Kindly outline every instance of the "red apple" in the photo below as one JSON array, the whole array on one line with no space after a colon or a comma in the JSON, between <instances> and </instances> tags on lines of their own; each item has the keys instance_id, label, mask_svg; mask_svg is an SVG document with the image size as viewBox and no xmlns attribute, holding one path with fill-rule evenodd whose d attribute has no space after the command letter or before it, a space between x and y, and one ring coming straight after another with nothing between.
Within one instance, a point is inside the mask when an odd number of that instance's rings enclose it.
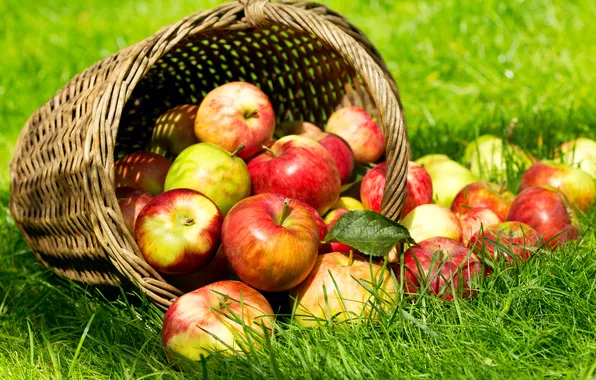
<instances>
[{"instance_id":1,"label":"red apple","mask_svg":"<svg viewBox=\"0 0 596 380\"><path fill-rule=\"evenodd\" d=\"M466 186L456 195L451 205L451 210L456 213L464 213L470 209L479 208L489 208L503 220L507 217L508 210L515 197L512 193L503 187L490 182L477 182Z\"/></svg>"},{"instance_id":2,"label":"red apple","mask_svg":"<svg viewBox=\"0 0 596 380\"><path fill-rule=\"evenodd\" d=\"M304 121L285 121L278 125L274 133L274 135L278 138L284 137L288 135L299 135L306 132L322 132L322 130L317 126L311 123Z\"/></svg>"},{"instance_id":3,"label":"red apple","mask_svg":"<svg viewBox=\"0 0 596 380\"><path fill-rule=\"evenodd\" d=\"M387 171L386 162L381 162L366 173L362 180L360 188L360 197L363 205L366 209L380 212L381 204L383 197Z\"/></svg>"},{"instance_id":4,"label":"red apple","mask_svg":"<svg viewBox=\"0 0 596 380\"><path fill-rule=\"evenodd\" d=\"M195 133L199 141L215 143L230 152L234 151L242 144L246 147L237 154L243 159L247 159L259 151L264 144L271 140L275 127L275 116L273 108L269 99L260 89L251 84L243 82L230 82L219 87L208 93L201 103L195 121Z\"/></svg>"},{"instance_id":5,"label":"red apple","mask_svg":"<svg viewBox=\"0 0 596 380\"><path fill-rule=\"evenodd\" d=\"M327 224L326 223L316 210L311 206L305 203L302 204L307 208L311 215L314 219L316 221L319 233L319 241L322 241L326 237L328 230Z\"/></svg>"},{"instance_id":6,"label":"red apple","mask_svg":"<svg viewBox=\"0 0 596 380\"><path fill-rule=\"evenodd\" d=\"M482 254L483 250L491 256L495 260L499 260L502 255L510 262L515 261L526 262L529 258L541 244L541 236L531 227L523 223L517 222L504 222L490 226L478 231L471 239L469 247L479 256ZM505 249L500 248L505 246Z\"/></svg>"},{"instance_id":7,"label":"red apple","mask_svg":"<svg viewBox=\"0 0 596 380\"><path fill-rule=\"evenodd\" d=\"M351 251L358 253L359 251L346 244L339 242L329 242L320 246L319 253L342 252L348 253ZM325 217L324 221L326 224L328 230L330 230L340 217L350 210L340 208L329 211Z\"/></svg>"},{"instance_id":8,"label":"red apple","mask_svg":"<svg viewBox=\"0 0 596 380\"><path fill-rule=\"evenodd\" d=\"M515 199L510 208L507 219L509 221L516 221L524 223L535 229L537 233L543 236L545 240L549 241L549 246L554 249L558 244L578 238L580 232L579 223L574 211L573 211L564 195L552 187L544 186L529 187L522 191Z\"/></svg>"},{"instance_id":9,"label":"red apple","mask_svg":"<svg viewBox=\"0 0 596 380\"><path fill-rule=\"evenodd\" d=\"M346 184L351 180L354 167L354 157L350 147L344 139L332 133L316 132L306 132L301 134L301 136L307 137L320 143L329 153L336 165L340 174L341 182L342 184Z\"/></svg>"},{"instance_id":10,"label":"red apple","mask_svg":"<svg viewBox=\"0 0 596 380\"><path fill-rule=\"evenodd\" d=\"M117 160L114 165L115 187L122 187L126 186L133 187L141 191L150 193L153 197L164 191L164 183L169 169L171 165L170 161L164 157L155 153L147 151L138 151L130 154Z\"/></svg>"},{"instance_id":11,"label":"red apple","mask_svg":"<svg viewBox=\"0 0 596 380\"><path fill-rule=\"evenodd\" d=\"M217 206L206 196L196 191L188 189L176 189L161 194L149 202L140 213L135 224L135 240L146 261L154 268L164 273L171 274L185 274L199 270L208 264L218 249L223 216Z\"/></svg>"},{"instance_id":12,"label":"red apple","mask_svg":"<svg viewBox=\"0 0 596 380\"><path fill-rule=\"evenodd\" d=\"M213 352L218 352L229 355L236 353L242 348L249 348L249 341L254 346L258 346L259 340L247 335L247 330L259 334L271 334L274 320L272 308L263 295L243 283L236 281L220 281L185 294L176 300L169 308L165 315L162 333L162 341L164 346L171 350L192 360L201 360L201 356L207 357Z\"/></svg>"},{"instance_id":13,"label":"red apple","mask_svg":"<svg viewBox=\"0 0 596 380\"><path fill-rule=\"evenodd\" d=\"M429 204L432 202L433 192L433 187L431 178L428 172L420 165L411 161L408 164L408 168L406 190L406 197L402 213L405 216L412 210L417 207L424 204Z\"/></svg>"},{"instance_id":14,"label":"red apple","mask_svg":"<svg viewBox=\"0 0 596 380\"><path fill-rule=\"evenodd\" d=\"M596 183L592 177L581 169L575 168L570 165L546 160L534 163L524 174L521 180L520 187L520 191L532 186L547 185L557 189L566 196L567 200L573 205L584 211L588 210L596 201Z\"/></svg>"},{"instance_id":15,"label":"red apple","mask_svg":"<svg viewBox=\"0 0 596 380\"><path fill-rule=\"evenodd\" d=\"M149 146L151 151L164 156L175 157L188 147L199 142L194 131L195 118L199 107L198 105L184 104L172 108L168 110L158 118L153 129L151 140Z\"/></svg>"},{"instance_id":16,"label":"red apple","mask_svg":"<svg viewBox=\"0 0 596 380\"><path fill-rule=\"evenodd\" d=\"M292 304L296 303L294 317L297 323L302 326L316 326L327 321L340 322L356 319L360 317L371 318L377 317L374 304L383 308L392 307L398 291L397 285L388 268L383 267L359 256L351 256L338 252L332 252L327 254L318 256L315 266L306 279L299 285L290 291L290 299ZM371 294L370 289L377 288L377 295Z\"/></svg>"},{"instance_id":17,"label":"red apple","mask_svg":"<svg viewBox=\"0 0 596 380\"><path fill-rule=\"evenodd\" d=\"M126 227L134 237L134 230L135 222L139 214L146 204L154 198L148 193L137 190L131 187L121 187L116 189L116 191L118 202L123 218Z\"/></svg>"},{"instance_id":18,"label":"red apple","mask_svg":"<svg viewBox=\"0 0 596 380\"><path fill-rule=\"evenodd\" d=\"M460 221L456 215L447 208L436 204L424 204L415 208L402 220L402 224L409 230L410 234L414 241L419 242L434 237L447 237L460 242L462 235L462 229Z\"/></svg>"},{"instance_id":19,"label":"red apple","mask_svg":"<svg viewBox=\"0 0 596 380\"><path fill-rule=\"evenodd\" d=\"M475 278L483 274L484 270L478 257L459 242L448 238L440 237L424 240L404 253L404 285L406 293L416 293L425 289L430 293L446 300L453 300L453 288L460 297L467 297L473 294L470 282ZM400 273L399 268L395 268L396 273Z\"/></svg>"},{"instance_id":20,"label":"red apple","mask_svg":"<svg viewBox=\"0 0 596 380\"><path fill-rule=\"evenodd\" d=\"M280 139L267 151L250 161L248 168L252 182L253 194L276 193L305 202L315 208L321 216L338 200L341 189L341 180L337 167L324 147L314 141L302 136L290 135Z\"/></svg>"},{"instance_id":21,"label":"red apple","mask_svg":"<svg viewBox=\"0 0 596 380\"><path fill-rule=\"evenodd\" d=\"M465 245L469 246L470 239L480 230L489 226L503 222L502 218L489 208L473 208L475 209L468 210L462 214L459 214L462 228L462 241Z\"/></svg>"},{"instance_id":22,"label":"red apple","mask_svg":"<svg viewBox=\"0 0 596 380\"><path fill-rule=\"evenodd\" d=\"M314 265L318 251L320 236L317 224L310 211L301 201L284 197L278 194L267 193L246 198L233 207L224 220L222 231L222 243L225 254L230 266L242 281L260 290L271 292L277 292L290 289L304 280Z\"/></svg>"},{"instance_id":23,"label":"red apple","mask_svg":"<svg viewBox=\"0 0 596 380\"><path fill-rule=\"evenodd\" d=\"M349 145L354 155L355 163L377 162L382 156L385 148L384 141L384 135L380 128L364 109L354 106L342 108L334 112L328 120L325 131L342 137Z\"/></svg>"},{"instance_id":24,"label":"red apple","mask_svg":"<svg viewBox=\"0 0 596 380\"><path fill-rule=\"evenodd\" d=\"M328 230L330 230L340 217L345 214L349 212L349 210L341 208L332 210L325 216L324 221L326 223Z\"/></svg>"}]
</instances>

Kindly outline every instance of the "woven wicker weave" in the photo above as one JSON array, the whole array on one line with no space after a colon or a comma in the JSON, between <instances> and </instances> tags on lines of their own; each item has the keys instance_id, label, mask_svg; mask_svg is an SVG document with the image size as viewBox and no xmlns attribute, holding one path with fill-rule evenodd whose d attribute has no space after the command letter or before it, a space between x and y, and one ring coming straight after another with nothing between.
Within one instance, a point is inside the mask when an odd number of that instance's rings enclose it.
<instances>
[{"instance_id":1,"label":"woven wicker weave","mask_svg":"<svg viewBox=\"0 0 596 380\"><path fill-rule=\"evenodd\" d=\"M132 281L163 309L182 293L146 263L122 220L114 190L113 163L121 155L145 147L157 117L167 109L179 104L198 103L207 92L219 85L234 80L244 80L260 86L272 101L280 121L293 119L306 120L322 125L333 110L345 105L359 105L378 117L386 136L387 182L382 212L393 219L399 218L404 197L408 150L408 144L397 86L378 52L361 32L341 16L318 4L303 2L269 2L265 0L238 0L208 11L196 13L158 31L155 35L103 60L76 76L47 103L31 116L20 135L11 165L11 211L28 245L43 264L64 276L91 284L114 284L124 281Z\"/></svg>"}]
</instances>

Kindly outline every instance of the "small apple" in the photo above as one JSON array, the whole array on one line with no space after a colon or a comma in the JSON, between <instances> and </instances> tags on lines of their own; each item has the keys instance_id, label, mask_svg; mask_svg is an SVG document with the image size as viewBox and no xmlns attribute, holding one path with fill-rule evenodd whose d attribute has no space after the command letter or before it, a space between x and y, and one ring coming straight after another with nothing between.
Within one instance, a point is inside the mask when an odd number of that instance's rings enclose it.
<instances>
[{"instance_id":1,"label":"small apple","mask_svg":"<svg viewBox=\"0 0 596 380\"><path fill-rule=\"evenodd\" d=\"M241 159L247 159L259 151L263 145L272 139L275 126L275 114L269 98L260 89L253 85L245 82L230 82L214 89L205 96L198 110L195 121L195 134L200 141L213 143L220 146L230 152L236 151L240 145L244 145L244 149L237 153Z\"/></svg>"},{"instance_id":2,"label":"small apple","mask_svg":"<svg viewBox=\"0 0 596 380\"><path fill-rule=\"evenodd\" d=\"M473 208L475 209L468 210L462 214L458 214L460 218L462 229L462 241L465 245L469 246L470 239L480 230L489 226L503 222L503 218L502 218L489 208Z\"/></svg>"},{"instance_id":3,"label":"small apple","mask_svg":"<svg viewBox=\"0 0 596 380\"><path fill-rule=\"evenodd\" d=\"M343 196L338 199L338 201L331 206L331 209L343 208L351 211L354 210L363 210L365 209L362 203L356 199L351 197Z\"/></svg>"},{"instance_id":4,"label":"small apple","mask_svg":"<svg viewBox=\"0 0 596 380\"><path fill-rule=\"evenodd\" d=\"M146 204L154 198L148 193L140 191L130 187L121 187L116 189L116 191L118 202L123 218L126 227L134 237L134 230L135 222L139 214ZM132 189L132 191L124 190L125 189Z\"/></svg>"},{"instance_id":5,"label":"small apple","mask_svg":"<svg viewBox=\"0 0 596 380\"><path fill-rule=\"evenodd\" d=\"M409 231L411 236L417 243L432 237L447 237L460 242L462 235L462 229L460 221L455 214L445 207L434 204L424 204L413 209L402 221L402 225L406 227Z\"/></svg>"},{"instance_id":6,"label":"small apple","mask_svg":"<svg viewBox=\"0 0 596 380\"><path fill-rule=\"evenodd\" d=\"M339 172L332 158L324 147L312 140L302 136L290 135L280 139L268 150L250 161L248 168L252 182L253 194L275 193L305 202L315 208L320 215L324 215L327 210L338 200L341 189L341 181Z\"/></svg>"},{"instance_id":7,"label":"small apple","mask_svg":"<svg viewBox=\"0 0 596 380\"><path fill-rule=\"evenodd\" d=\"M158 118L153 129L151 140L149 144L149 150L163 156L175 157L188 147L199 142L194 131L195 118L199 107L198 105L184 104L169 109Z\"/></svg>"},{"instance_id":8,"label":"small apple","mask_svg":"<svg viewBox=\"0 0 596 380\"><path fill-rule=\"evenodd\" d=\"M217 206L206 196L196 191L188 189L177 189L165 192L154 198L143 208L138 217L135 226L135 239L139 248L145 259L154 269L168 274L186 274L199 270L207 265L218 249L223 218Z\"/></svg>"},{"instance_id":9,"label":"small apple","mask_svg":"<svg viewBox=\"0 0 596 380\"><path fill-rule=\"evenodd\" d=\"M286 121L279 124L276 128L274 133L275 137L279 138L284 137L288 135L298 135L302 134L306 132L324 132L317 126L309 122L303 121Z\"/></svg>"},{"instance_id":10,"label":"small apple","mask_svg":"<svg viewBox=\"0 0 596 380\"><path fill-rule=\"evenodd\" d=\"M250 195L251 189L251 181L247 166L243 160L236 156L236 152L231 153L216 145L209 143L200 143L191 146L184 150L174 161L165 181L165 191L180 188L188 188L201 192L211 199L217 205L224 216L234 204Z\"/></svg>"},{"instance_id":11,"label":"small apple","mask_svg":"<svg viewBox=\"0 0 596 380\"><path fill-rule=\"evenodd\" d=\"M165 315L162 332L162 342L165 347L192 360L198 361L214 352L230 355L237 353L240 349L250 347L249 342L253 345L259 345L258 339L254 339L250 332L258 334L271 334L274 320L272 308L263 295L243 283L236 281L221 281L206 286L185 294L179 298L170 306Z\"/></svg>"},{"instance_id":12,"label":"small apple","mask_svg":"<svg viewBox=\"0 0 596 380\"><path fill-rule=\"evenodd\" d=\"M466 186L480 180L472 172L455 161L442 159L438 160L434 160L427 164L421 166L427 171L431 178L433 194L433 198L437 204L447 207L450 207L456 195Z\"/></svg>"},{"instance_id":13,"label":"small apple","mask_svg":"<svg viewBox=\"0 0 596 380\"><path fill-rule=\"evenodd\" d=\"M164 182L171 165L170 161L164 157L155 153L147 151L138 151L129 154L117 160L114 165L115 187L133 187L143 192L147 192L154 196L158 195L164 191Z\"/></svg>"},{"instance_id":14,"label":"small apple","mask_svg":"<svg viewBox=\"0 0 596 380\"><path fill-rule=\"evenodd\" d=\"M526 171L522 177L520 185L520 191L532 186L546 185L554 187L564 194L571 205L575 206L582 211L587 211L596 201L596 183L592 177L582 170L567 164L545 160L536 162Z\"/></svg>"},{"instance_id":15,"label":"small apple","mask_svg":"<svg viewBox=\"0 0 596 380\"><path fill-rule=\"evenodd\" d=\"M478 231L470 240L469 246L479 257L484 252L488 253L493 260L498 260L503 256L510 262L515 261L526 262L541 244L542 237L531 227L523 223L517 222L504 222L486 227Z\"/></svg>"},{"instance_id":16,"label":"small apple","mask_svg":"<svg viewBox=\"0 0 596 380\"><path fill-rule=\"evenodd\" d=\"M571 164L575 167L577 167L589 174L596 180L596 141L584 137L580 137L564 143L555 151L555 159L564 163Z\"/></svg>"},{"instance_id":17,"label":"small apple","mask_svg":"<svg viewBox=\"0 0 596 380\"><path fill-rule=\"evenodd\" d=\"M507 221L516 221L524 223L531 227L546 240L551 248L555 248L559 244L578 238L580 232L579 223L575 213L562 193L552 187L544 186L539 186L535 187L529 187L520 192L513 202L509 210Z\"/></svg>"},{"instance_id":18,"label":"small apple","mask_svg":"<svg viewBox=\"0 0 596 380\"><path fill-rule=\"evenodd\" d=\"M384 188L386 180L386 175L387 171L386 162L382 162L377 165L366 173L362 180L360 188L360 197L365 208L366 209L380 212L382 199L384 194Z\"/></svg>"},{"instance_id":19,"label":"small apple","mask_svg":"<svg viewBox=\"0 0 596 380\"><path fill-rule=\"evenodd\" d=\"M341 208L332 210L325 216L324 221L326 224L328 229L330 230L340 217L345 214L349 212L349 210Z\"/></svg>"},{"instance_id":20,"label":"small apple","mask_svg":"<svg viewBox=\"0 0 596 380\"><path fill-rule=\"evenodd\" d=\"M354 155L355 162L361 164L369 162L373 163L377 161L382 157L385 148L384 135L381 129L365 110L355 106L340 108L332 114L328 120L325 131L342 137L349 145Z\"/></svg>"},{"instance_id":21,"label":"small apple","mask_svg":"<svg viewBox=\"0 0 596 380\"><path fill-rule=\"evenodd\" d=\"M340 174L341 182L343 184L350 182L354 168L354 157L350 147L344 139L335 134L322 132L307 132L300 135L309 138L320 143L329 153L336 165Z\"/></svg>"},{"instance_id":22,"label":"small apple","mask_svg":"<svg viewBox=\"0 0 596 380\"><path fill-rule=\"evenodd\" d=\"M503 187L490 182L478 182L465 186L456 196L451 205L451 211L458 213L464 213L468 210L476 208L489 208L503 220L507 217L508 210L515 197L512 193Z\"/></svg>"},{"instance_id":23,"label":"small apple","mask_svg":"<svg viewBox=\"0 0 596 380\"><path fill-rule=\"evenodd\" d=\"M404 287L406 292L413 294L425 289L429 293L449 301L454 299L453 289L461 298L473 295L471 282L484 274L484 269L478 257L459 242L445 237L435 237L430 239L422 241L405 252L404 257ZM396 274L400 272L399 268L394 268Z\"/></svg>"},{"instance_id":24,"label":"small apple","mask_svg":"<svg viewBox=\"0 0 596 380\"><path fill-rule=\"evenodd\" d=\"M397 283L391 275L390 270L361 257L337 252L332 252L327 254L318 256L315 266L306 279L299 285L290 291L290 301L295 309L295 321L301 326L317 326L328 321L341 322L361 318L377 318L376 310L393 306L398 290ZM376 289L377 294L371 294L370 289Z\"/></svg>"},{"instance_id":25,"label":"small apple","mask_svg":"<svg viewBox=\"0 0 596 380\"><path fill-rule=\"evenodd\" d=\"M287 198L279 194L265 193L246 198L233 207L224 220L222 231L222 243L225 254L230 266L242 281L262 291L273 292L288 290L304 280L313 267L318 253L320 234L317 223L304 203L298 200Z\"/></svg>"}]
</instances>

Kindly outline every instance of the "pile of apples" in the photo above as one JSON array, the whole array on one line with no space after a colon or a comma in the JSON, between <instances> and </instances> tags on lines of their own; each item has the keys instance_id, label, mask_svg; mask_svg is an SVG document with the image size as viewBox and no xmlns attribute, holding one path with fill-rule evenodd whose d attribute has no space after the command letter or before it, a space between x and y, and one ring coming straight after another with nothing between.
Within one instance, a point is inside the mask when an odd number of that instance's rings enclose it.
<instances>
[{"instance_id":1,"label":"pile of apples","mask_svg":"<svg viewBox=\"0 0 596 380\"><path fill-rule=\"evenodd\" d=\"M233 353L246 345L259 346L264 336L273 332L275 313L263 293L288 292L293 319L301 326L377 317L379 309L395 307L401 276L407 293L425 291L445 299L474 294L470 282L477 276L491 272L481 261L486 257L515 263L526 260L541 247L553 248L580 235L575 209L585 211L596 201L596 142L581 138L565 143L557 151L560 163L541 161L493 136L483 136L468 145L463 166L444 155L428 155L408 164L406 199L401 222L416 243L400 257L396 249L380 260L366 256L344 242L324 242L327 233L344 214L354 210L380 211L387 168L384 160L384 136L374 118L358 107L339 108L328 119L324 130L306 121L289 121L276 126L274 110L267 96L258 88L246 82L231 82L209 92L200 105L183 105L172 108L157 119L148 149L131 153L115 162L115 190L124 221L147 263L187 293L176 300L165 314L162 336L164 346L195 361L215 351ZM514 160L517 168L530 167L524 175L517 197L502 186L485 181L507 171ZM355 168L369 169L359 181ZM511 154L499 156L509 148Z\"/></svg>"}]
</instances>

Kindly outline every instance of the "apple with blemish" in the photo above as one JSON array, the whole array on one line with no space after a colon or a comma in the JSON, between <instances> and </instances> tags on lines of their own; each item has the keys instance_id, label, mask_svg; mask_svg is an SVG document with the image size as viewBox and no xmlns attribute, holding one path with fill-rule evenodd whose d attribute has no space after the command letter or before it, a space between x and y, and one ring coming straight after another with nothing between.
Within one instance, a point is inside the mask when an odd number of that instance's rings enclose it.
<instances>
[{"instance_id":1,"label":"apple with blemish","mask_svg":"<svg viewBox=\"0 0 596 380\"><path fill-rule=\"evenodd\" d=\"M272 139L275 127L275 114L269 98L257 87L247 82L231 82L216 88L207 94L199 106L195 121L195 133L199 141L212 143L220 146L230 152L236 151L240 145L244 145L244 149L237 153L241 159L247 159L260 151L262 146Z\"/></svg>"},{"instance_id":2,"label":"apple with blemish","mask_svg":"<svg viewBox=\"0 0 596 380\"><path fill-rule=\"evenodd\" d=\"M158 154L168 157L175 157L188 147L199 142L195 134L194 129L195 120L199 106L190 104L184 104L172 108L160 115L156 122L152 132L152 136L149 145L149 150Z\"/></svg>"},{"instance_id":3,"label":"apple with blemish","mask_svg":"<svg viewBox=\"0 0 596 380\"><path fill-rule=\"evenodd\" d=\"M174 161L165 181L165 191L180 188L188 188L201 192L211 199L217 205L224 216L234 204L249 196L251 191L251 181L247 166L243 160L237 156L236 152L231 153L214 144L208 143L199 143L185 149ZM240 152L243 146L239 146Z\"/></svg>"},{"instance_id":4,"label":"apple with blemish","mask_svg":"<svg viewBox=\"0 0 596 380\"><path fill-rule=\"evenodd\" d=\"M539 186L543 185L550 186L557 189L565 195L570 204L582 211L586 211L596 203L596 181L588 174L582 170L565 163L558 163L547 160L536 162L526 171L522 177L520 185L520 191L532 186Z\"/></svg>"},{"instance_id":5,"label":"apple with blemish","mask_svg":"<svg viewBox=\"0 0 596 380\"><path fill-rule=\"evenodd\" d=\"M508 209L516 196L502 186L487 182L477 182L466 186L456 195L451 205L451 211L461 214L475 208L489 208L503 220L507 217Z\"/></svg>"},{"instance_id":6,"label":"apple with blemish","mask_svg":"<svg viewBox=\"0 0 596 380\"><path fill-rule=\"evenodd\" d=\"M460 220L452 211L445 207L434 204L424 204L413 209L402 221L402 225L407 228L415 242L419 242L434 237L446 237L460 242L462 236L462 229Z\"/></svg>"},{"instance_id":7,"label":"apple with blemish","mask_svg":"<svg viewBox=\"0 0 596 380\"><path fill-rule=\"evenodd\" d=\"M275 137L279 138L284 137L288 135L298 135L302 134L306 132L311 132L318 133L323 132L321 128L312 123L304 121L286 121L279 124L276 128L274 133Z\"/></svg>"},{"instance_id":8,"label":"apple with blemish","mask_svg":"<svg viewBox=\"0 0 596 380\"><path fill-rule=\"evenodd\" d=\"M272 334L274 319L274 313L270 305L263 295L245 284L237 281L221 281L203 287L181 296L170 306L165 315L162 332L162 342L164 346L176 353L196 361L208 356L214 352L227 355L237 354L250 347L259 346L264 334Z\"/></svg>"},{"instance_id":9,"label":"apple with blemish","mask_svg":"<svg viewBox=\"0 0 596 380\"><path fill-rule=\"evenodd\" d=\"M318 256L315 266L306 279L290 291L290 300L295 312L294 319L301 326L317 326L331 320L336 323L357 319L361 317L374 318L379 315L375 311L379 308L388 309L394 306L398 290L398 285L391 274L390 270L359 256L336 252L332 252L327 254ZM371 294L370 290L373 286L376 290L376 295Z\"/></svg>"},{"instance_id":10,"label":"apple with blemish","mask_svg":"<svg viewBox=\"0 0 596 380\"><path fill-rule=\"evenodd\" d=\"M558 245L578 238L580 231L579 222L575 213L565 196L560 191L548 186L536 186L529 187L520 192L513 202L509 210L507 221L515 221L524 223L530 226L548 242L549 247L554 248Z\"/></svg>"},{"instance_id":11,"label":"apple with blemish","mask_svg":"<svg viewBox=\"0 0 596 380\"><path fill-rule=\"evenodd\" d=\"M301 134L301 136L307 137L317 142L323 146L331 156L337 167L340 175L341 183L344 184L348 183L351 179L354 168L354 157L350 147L344 139L335 134L322 132L306 132Z\"/></svg>"},{"instance_id":12,"label":"apple with blemish","mask_svg":"<svg viewBox=\"0 0 596 380\"><path fill-rule=\"evenodd\" d=\"M588 173L592 178L596 180L596 141L584 137L580 137L566 142L559 146L555 152L555 160L570 164Z\"/></svg>"},{"instance_id":13,"label":"apple with blemish","mask_svg":"<svg viewBox=\"0 0 596 380\"><path fill-rule=\"evenodd\" d=\"M324 147L315 141L302 136L290 135L280 139L264 152L250 161L248 168L252 182L253 194L274 193L280 194L290 198L300 200L314 207L320 215L324 215L338 199L341 189L341 181L338 169L332 158Z\"/></svg>"},{"instance_id":14,"label":"apple with blemish","mask_svg":"<svg viewBox=\"0 0 596 380\"><path fill-rule=\"evenodd\" d=\"M341 136L349 145L353 153L355 162L361 164L371 162L376 162L382 157L385 147L384 135L381 129L364 109L354 106L339 109L330 116L324 131Z\"/></svg>"},{"instance_id":15,"label":"apple with blemish","mask_svg":"<svg viewBox=\"0 0 596 380\"><path fill-rule=\"evenodd\" d=\"M125 225L129 232L134 236L134 230L135 222L139 214L146 204L150 202L153 198L149 193L140 191L131 187L120 187L115 190L120 210L122 214Z\"/></svg>"},{"instance_id":16,"label":"apple with blemish","mask_svg":"<svg viewBox=\"0 0 596 380\"><path fill-rule=\"evenodd\" d=\"M171 162L166 158L158 154L147 151L138 151L129 154L117 160L114 165L115 187L133 187L143 192L147 192L153 196L156 196L164 191L164 183L168 172L171 166Z\"/></svg>"},{"instance_id":17,"label":"apple with blemish","mask_svg":"<svg viewBox=\"0 0 596 380\"><path fill-rule=\"evenodd\" d=\"M478 232L470 239L469 247L479 256L486 253L494 260L499 260L503 257L510 262L524 262L528 260L540 246L542 242L542 237L533 228L526 224L519 222L504 222L489 226Z\"/></svg>"},{"instance_id":18,"label":"apple with blemish","mask_svg":"<svg viewBox=\"0 0 596 380\"><path fill-rule=\"evenodd\" d=\"M143 208L138 217L135 226L135 240L146 261L158 271L169 274L185 274L195 272L206 266L214 256L219 246L223 218L219 208L206 196L196 191L188 189L175 189L163 193L153 199Z\"/></svg>"},{"instance_id":19,"label":"apple with blemish","mask_svg":"<svg viewBox=\"0 0 596 380\"><path fill-rule=\"evenodd\" d=\"M495 224L502 223L504 220L492 210L488 208L473 208L475 209L468 210L463 213L458 215L460 219L462 228L462 242L468 246L471 238L479 231L484 228L486 228Z\"/></svg>"},{"instance_id":20,"label":"apple with blemish","mask_svg":"<svg viewBox=\"0 0 596 380\"><path fill-rule=\"evenodd\" d=\"M222 229L222 245L229 265L242 281L262 291L273 292L288 290L304 280L313 267L318 253L320 234L317 223L304 203L298 200L285 197L279 194L265 193L246 198L233 207L225 218Z\"/></svg>"}]
</instances>

